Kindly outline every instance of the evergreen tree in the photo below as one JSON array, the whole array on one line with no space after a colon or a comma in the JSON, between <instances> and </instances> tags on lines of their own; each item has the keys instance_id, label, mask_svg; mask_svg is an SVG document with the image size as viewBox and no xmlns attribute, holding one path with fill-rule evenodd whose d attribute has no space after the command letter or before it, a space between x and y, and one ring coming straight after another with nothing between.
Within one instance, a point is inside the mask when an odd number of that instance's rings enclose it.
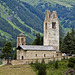
<instances>
[{"instance_id":1,"label":"evergreen tree","mask_svg":"<svg viewBox=\"0 0 75 75\"><path fill-rule=\"evenodd\" d=\"M32 45L43 45L43 38L44 37L40 36L40 33L36 33L36 39L33 41Z\"/></svg>"},{"instance_id":2,"label":"evergreen tree","mask_svg":"<svg viewBox=\"0 0 75 75\"><path fill-rule=\"evenodd\" d=\"M41 63L45 64L45 62L43 58Z\"/></svg>"},{"instance_id":3,"label":"evergreen tree","mask_svg":"<svg viewBox=\"0 0 75 75\"><path fill-rule=\"evenodd\" d=\"M62 52L69 53L72 51L72 47L73 43L72 38L69 32L68 32L63 41L63 43Z\"/></svg>"},{"instance_id":4,"label":"evergreen tree","mask_svg":"<svg viewBox=\"0 0 75 75\"><path fill-rule=\"evenodd\" d=\"M9 58L11 55L11 49L12 47L11 42L7 42L4 47L3 46L1 58L5 58L3 57L7 58L7 64L9 64Z\"/></svg>"},{"instance_id":5,"label":"evergreen tree","mask_svg":"<svg viewBox=\"0 0 75 75\"><path fill-rule=\"evenodd\" d=\"M40 33L37 33L36 36L36 45L40 45Z\"/></svg>"},{"instance_id":6,"label":"evergreen tree","mask_svg":"<svg viewBox=\"0 0 75 75\"><path fill-rule=\"evenodd\" d=\"M56 61L55 64L55 68L58 69L58 61Z\"/></svg>"},{"instance_id":7,"label":"evergreen tree","mask_svg":"<svg viewBox=\"0 0 75 75\"><path fill-rule=\"evenodd\" d=\"M39 70L38 71L38 75L46 75L46 65L41 63L40 66Z\"/></svg>"},{"instance_id":8,"label":"evergreen tree","mask_svg":"<svg viewBox=\"0 0 75 75\"><path fill-rule=\"evenodd\" d=\"M72 29L71 33L68 32L66 36L64 38L62 44L62 52L68 53L72 54L75 53L75 32L73 28Z\"/></svg>"},{"instance_id":9,"label":"evergreen tree","mask_svg":"<svg viewBox=\"0 0 75 75\"><path fill-rule=\"evenodd\" d=\"M72 53L75 53L75 31L72 27L71 37L72 39L72 44L73 42L72 47Z\"/></svg>"}]
</instances>

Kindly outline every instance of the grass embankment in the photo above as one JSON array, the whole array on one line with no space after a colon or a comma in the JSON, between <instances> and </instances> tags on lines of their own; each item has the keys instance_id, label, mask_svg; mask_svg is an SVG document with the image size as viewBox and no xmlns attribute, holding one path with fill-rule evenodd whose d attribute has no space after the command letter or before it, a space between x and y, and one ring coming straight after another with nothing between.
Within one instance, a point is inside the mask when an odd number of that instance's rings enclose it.
<instances>
[{"instance_id":1,"label":"grass embankment","mask_svg":"<svg viewBox=\"0 0 75 75\"><path fill-rule=\"evenodd\" d=\"M30 65L13 65L15 66L11 65L7 65L0 67L0 75L36 75L32 68L31 69Z\"/></svg>"},{"instance_id":2,"label":"grass embankment","mask_svg":"<svg viewBox=\"0 0 75 75\"><path fill-rule=\"evenodd\" d=\"M61 60L63 61L58 61L58 69L55 69L55 65L54 67L55 63L53 62L48 63L50 64L46 64L46 72L47 74L45 75L65 75L64 72L70 67L67 66L68 62L68 60ZM33 69L36 73L36 75L38 75L38 70L36 69L34 64L32 65L31 65Z\"/></svg>"}]
</instances>

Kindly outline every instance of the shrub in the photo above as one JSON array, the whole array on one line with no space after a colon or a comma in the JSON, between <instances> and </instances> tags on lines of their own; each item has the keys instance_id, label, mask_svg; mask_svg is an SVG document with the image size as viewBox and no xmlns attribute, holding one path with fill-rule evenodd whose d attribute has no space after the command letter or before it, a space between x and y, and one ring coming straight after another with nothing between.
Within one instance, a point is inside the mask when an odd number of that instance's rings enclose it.
<instances>
[{"instance_id":1,"label":"shrub","mask_svg":"<svg viewBox=\"0 0 75 75\"><path fill-rule=\"evenodd\" d=\"M55 68L58 69L58 61L56 61L55 64Z\"/></svg>"},{"instance_id":2,"label":"shrub","mask_svg":"<svg viewBox=\"0 0 75 75\"><path fill-rule=\"evenodd\" d=\"M72 56L69 60L69 62L75 63L75 58L73 57Z\"/></svg>"},{"instance_id":3,"label":"shrub","mask_svg":"<svg viewBox=\"0 0 75 75\"><path fill-rule=\"evenodd\" d=\"M74 68L74 63L70 62L68 63L68 67Z\"/></svg>"},{"instance_id":4,"label":"shrub","mask_svg":"<svg viewBox=\"0 0 75 75\"><path fill-rule=\"evenodd\" d=\"M43 58L41 63L45 63L44 59Z\"/></svg>"},{"instance_id":5,"label":"shrub","mask_svg":"<svg viewBox=\"0 0 75 75\"><path fill-rule=\"evenodd\" d=\"M33 60L30 64L32 65L33 64Z\"/></svg>"},{"instance_id":6,"label":"shrub","mask_svg":"<svg viewBox=\"0 0 75 75\"><path fill-rule=\"evenodd\" d=\"M41 63L39 66L40 66L38 71L38 75L46 75L46 65Z\"/></svg>"}]
</instances>

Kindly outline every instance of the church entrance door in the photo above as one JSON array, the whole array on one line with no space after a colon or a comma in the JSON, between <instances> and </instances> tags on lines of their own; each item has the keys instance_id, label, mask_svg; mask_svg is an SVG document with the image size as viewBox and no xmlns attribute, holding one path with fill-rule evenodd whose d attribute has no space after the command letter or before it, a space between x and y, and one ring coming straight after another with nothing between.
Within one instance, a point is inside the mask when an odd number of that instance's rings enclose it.
<instances>
[{"instance_id":1,"label":"church entrance door","mask_svg":"<svg viewBox=\"0 0 75 75\"><path fill-rule=\"evenodd\" d=\"M22 55L22 61L24 59Z\"/></svg>"}]
</instances>

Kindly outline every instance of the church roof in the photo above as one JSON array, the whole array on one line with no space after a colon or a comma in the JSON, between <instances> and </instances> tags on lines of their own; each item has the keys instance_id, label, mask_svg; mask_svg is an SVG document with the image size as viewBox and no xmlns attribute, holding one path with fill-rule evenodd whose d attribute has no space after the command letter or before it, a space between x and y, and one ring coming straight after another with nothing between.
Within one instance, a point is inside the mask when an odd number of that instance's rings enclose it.
<instances>
[{"instance_id":1,"label":"church roof","mask_svg":"<svg viewBox=\"0 0 75 75\"><path fill-rule=\"evenodd\" d=\"M55 51L55 49L51 46L46 46L34 45L22 45L18 46L18 49L21 48L24 50L41 50L44 51L42 50L49 51Z\"/></svg>"}]
</instances>

